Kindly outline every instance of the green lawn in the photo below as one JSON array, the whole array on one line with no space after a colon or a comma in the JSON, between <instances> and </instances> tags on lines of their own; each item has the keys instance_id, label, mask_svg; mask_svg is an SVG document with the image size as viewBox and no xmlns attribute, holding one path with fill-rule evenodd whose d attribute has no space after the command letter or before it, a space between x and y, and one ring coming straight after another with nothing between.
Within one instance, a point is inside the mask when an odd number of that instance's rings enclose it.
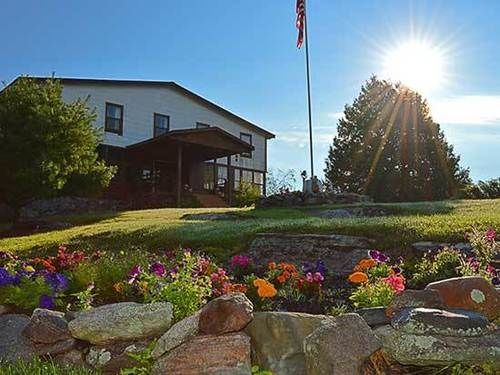
<instances>
[{"instance_id":1,"label":"green lawn","mask_svg":"<svg viewBox=\"0 0 500 375\"><path fill-rule=\"evenodd\" d=\"M58 221L68 221L76 225L72 228L20 237L0 239L0 250L9 250L17 252L39 253L54 249L60 244L70 245L70 249L121 251L136 249L149 251L181 245L203 250L222 258L246 248L257 232L333 233L366 236L376 240L377 247L383 249L406 248L411 243L419 240L458 241L462 240L465 233L473 227L482 229L491 226L500 228L500 199L475 201L452 201L425 203L381 204L393 214L388 217L356 219L323 219L311 216L311 211L319 208L273 209L164 209L133 211L98 215L87 215L57 218ZM233 211L243 216L245 220L231 221L186 221L180 219L185 213L222 212Z\"/></svg>"}]
</instances>

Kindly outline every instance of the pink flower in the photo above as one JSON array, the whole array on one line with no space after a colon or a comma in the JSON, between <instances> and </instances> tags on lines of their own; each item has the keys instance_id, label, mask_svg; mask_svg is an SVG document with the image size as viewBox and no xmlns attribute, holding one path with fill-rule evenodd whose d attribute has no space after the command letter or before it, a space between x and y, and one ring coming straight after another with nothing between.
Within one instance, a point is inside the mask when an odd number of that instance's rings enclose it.
<instances>
[{"instance_id":1,"label":"pink flower","mask_svg":"<svg viewBox=\"0 0 500 375\"><path fill-rule=\"evenodd\" d=\"M485 237L488 241L493 242L495 240L497 233L495 229L491 228L490 228L486 231L485 236Z\"/></svg>"},{"instance_id":2,"label":"pink flower","mask_svg":"<svg viewBox=\"0 0 500 375\"><path fill-rule=\"evenodd\" d=\"M313 280L318 283L320 283L324 281L324 277L321 273L317 272L313 274Z\"/></svg>"},{"instance_id":3,"label":"pink flower","mask_svg":"<svg viewBox=\"0 0 500 375\"><path fill-rule=\"evenodd\" d=\"M136 265L129 271L128 276L128 283L131 284L135 282L140 275L141 273L141 269L139 265Z\"/></svg>"},{"instance_id":4,"label":"pink flower","mask_svg":"<svg viewBox=\"0 0 500 375\"><path fill-rule=\"evenodd\" d=\"M386 283L390 285L393 290L397 293L400 293L405 290L405 279L403 276L399 275L391 275L383 279Z\"/></svg>"},{"instance_id":5,"label":"pink flower","mask_svg":"<svg viewBox=\"0 0 500 375\"><path fill-rule=\"evenodd\" d=\"M250 259L248 256L242 255L236 255L231 258L231 266L236 267L240 267L244 268L249 266L250 264Z\"/></svg>"}]
</instances>

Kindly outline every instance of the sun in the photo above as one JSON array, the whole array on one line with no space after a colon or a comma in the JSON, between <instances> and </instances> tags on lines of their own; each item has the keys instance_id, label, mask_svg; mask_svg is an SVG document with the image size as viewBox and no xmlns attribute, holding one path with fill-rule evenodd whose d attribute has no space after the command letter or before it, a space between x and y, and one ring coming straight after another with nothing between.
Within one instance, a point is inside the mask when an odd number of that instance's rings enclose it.
<instances>
[{"instance_id":1,"label":"sun","mask_svg":"<svg viewBox=\"0 0 500 375\"><path fill-rule=\"evenodd\" d=\"M443 86L446 80L446 68L445 70L446 59L443 50L436 46L424 41L416 40L410 40L399 44L386 52L383 61L383 78L389 79L394 82L400 82L406 86L424 95L429 94Z\"/></svg>"}]
</instances>

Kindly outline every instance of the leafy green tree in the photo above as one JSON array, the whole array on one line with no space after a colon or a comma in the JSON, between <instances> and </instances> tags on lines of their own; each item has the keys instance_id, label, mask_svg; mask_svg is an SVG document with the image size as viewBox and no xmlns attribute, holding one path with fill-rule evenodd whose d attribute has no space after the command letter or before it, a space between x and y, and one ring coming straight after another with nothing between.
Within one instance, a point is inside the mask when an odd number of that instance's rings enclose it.
<instances>
[{"instance_id":1,"label":"leafy green tree","mask_svg":"<svg viewBox=\"0 0 500 375\"><path fill-rule=\"evenodd\" d=\"M454 154L453 147L447 143L439 125L433 121L427 102L417 93L399 84L393 84L373 76L363 86L359 95L352 104L345 107L343 118L339 119L337 136L335 136L326 161L325 176L328 187L334 191L366 194L378 201L412 201L445 199L454 196L461 187L470 181L467 169L462 169L459 164L460 158Z\"/></svg>"},{"instance_id":2,"label":"leafy green tree","mask_svg":"<svg viewBox=\"0 0 500 375\"><path fill-rule=\"evenodd\" d=\"M109 183L115 172L115 168L107 166L99 160L96 150L100 140L98 131L92 126L96 115L88 109L85 100L78 100L72 103L65 103L62 99L62 85L55 79L39 80L26 77L22 77L3 90L0 95L0 199L15 207L19 206L32 199L57 196L63 192L67 194L77 193L81 195L105 188Z\"/></svg>"}]
</instances>

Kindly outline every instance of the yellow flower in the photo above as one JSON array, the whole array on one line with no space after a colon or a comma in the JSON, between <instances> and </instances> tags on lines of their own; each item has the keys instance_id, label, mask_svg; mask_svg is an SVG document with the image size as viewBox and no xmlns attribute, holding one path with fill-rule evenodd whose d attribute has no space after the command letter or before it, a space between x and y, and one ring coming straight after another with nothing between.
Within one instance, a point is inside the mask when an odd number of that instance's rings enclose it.
<instances>
[{"instance_id":1,"label":"yellow flower","mask_svg":"<svg viewBox=\"0 0 500 375\"><path fill-rule=\"evenodd\" d=\"M24 270L28 272L35 272L35 270L31 265L27 265L29 266L24 267Z\"/></svg>"},{"instance_id":2,"label":"yellow flower","mask_svg":"<svg viewBox=\"0 0 500 375\"><path fill-rule=\"evenodd\" d=\"M124 288L123 282L118 282L114 284L113 287L116 292L121 294L122 292L123 294Z\"/></svg>"}]
</instances>

